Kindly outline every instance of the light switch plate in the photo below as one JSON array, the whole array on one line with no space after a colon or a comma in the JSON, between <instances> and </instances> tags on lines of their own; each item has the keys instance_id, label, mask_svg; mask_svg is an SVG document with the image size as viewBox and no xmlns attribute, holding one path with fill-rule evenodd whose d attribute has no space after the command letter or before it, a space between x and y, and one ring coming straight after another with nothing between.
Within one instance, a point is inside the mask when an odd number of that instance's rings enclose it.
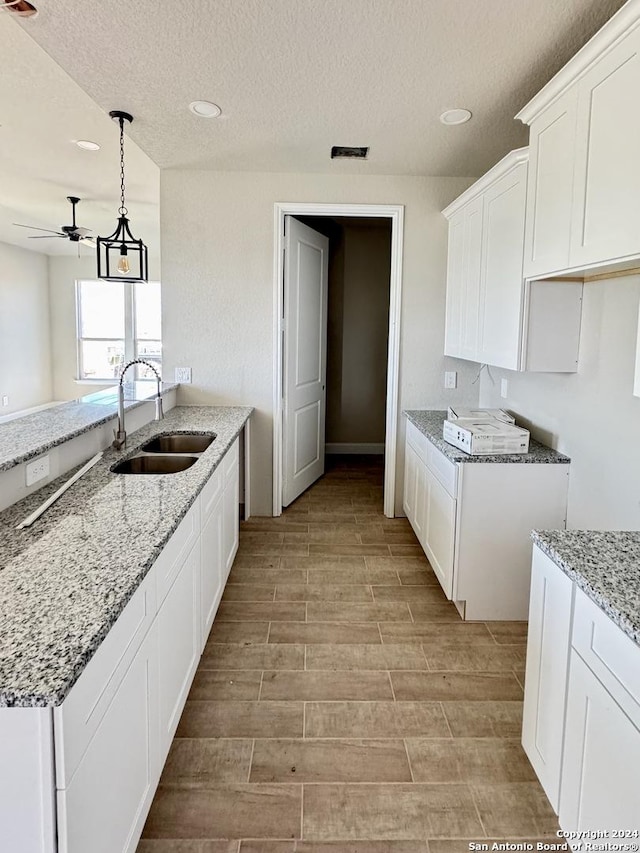
<instances>
[{"instance_id":1,"label":"light switch plate","mask_svg":"<svg viewBox=\"0 0 640 853\"><path fill-rule=\"evenodd\" d=\"M189 367L175 367L175 383L191 384L192 380L192 369Z\"/></svg>"},{"instance_id":2,"label":"light switch plate","mask_svg":"<svg viewBox=\"0 0 640 853\"><path fill-rule=\"evenodd\" d=\"M457 386L457 371L445 371L444 378L444 385L445 389L455 389Z\"/></svg>"},{"instance_id":3,"label":"light switch plate","mask_svg":"<svg viewBox=\"0 0 640 853\"><path fill-rule=\"evenodd\" d=\"M2 398L2 405L3 407L7 407L9 404L9 398L7 395L3 395Z\"/></svg>"},{"instance_id":4,"label":"light switch plate","mask_svg":"<svg viewBox=\"0 0 640 853\"><path fill-rule=\"evenodd\" d=\"M508 380L504 378L502 379L501 380L501 388L500 393L502 398L505 399L508 397Z\"/></svg>"},{"instance_id":5,"label":"light switch plate","mask_svg":"<svg viewBox=\"0 0 640 853\"><path fill-rule=\"evenodd\" d=\"M49 476L50 470L49 459L49 455L45 455L35 460L34 460L26 465L26 486L30 486L39 481Z\"/></svg>"}]
</instances>

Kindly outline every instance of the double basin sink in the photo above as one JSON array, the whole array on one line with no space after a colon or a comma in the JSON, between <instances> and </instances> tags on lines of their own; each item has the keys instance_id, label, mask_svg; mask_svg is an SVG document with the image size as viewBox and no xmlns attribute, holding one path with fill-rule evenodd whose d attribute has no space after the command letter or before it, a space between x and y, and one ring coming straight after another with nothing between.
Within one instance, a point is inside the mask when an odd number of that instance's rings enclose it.
<instances>
[{"instance_id":1,"label":"double basin sink","mask_svg":"<svg viewBox=\"0 0 640 853\"><path fill-rule=\"evenodd\" d=\"M122 474L169 474L181 472L189 468L196 463L199 457L211 444L216 438L216 434L203 434L182 432L160 435L144 443L135 455L119 463L112 468L112 472Z\"/></svg>"}]
</instances>

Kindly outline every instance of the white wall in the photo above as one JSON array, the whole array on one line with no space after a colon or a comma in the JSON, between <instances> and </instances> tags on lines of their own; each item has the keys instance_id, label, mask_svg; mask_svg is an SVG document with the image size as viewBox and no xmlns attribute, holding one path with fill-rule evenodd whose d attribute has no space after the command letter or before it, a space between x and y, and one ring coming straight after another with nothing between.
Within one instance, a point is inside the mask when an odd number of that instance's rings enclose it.
<instances>
[{"instance_id":1,"label":"white wall","mask_svg":"<svg viewBox=\"0 0 640 853\"><path fill-rule=\"evenodd\" d=\"M591 529L639 529L640 523L640 398L632 396L640 283L640 275L585 283L578 374L520 374L509 371L490 369L495 385L485 373L481 381L480 406L506 406L518 416L518 421L531 428L532 435L571 456L568 516L568 527ZM509 380L507 400L500 398L500 380L503 376Z\"/></svg>"},{"instance_id":2,"label":"white wall","mask_svg":"<svg viewBox=\"0 0 640 853\"><path fill-rule=\"evenodd\" d=\"M272 465L273 311L273 235L275 202L402 204L406 206L400 378L400 409L444 407L450 402L477 405L479 385L470 385L478 369L473 365L443 357L447 227L439 211L471 184L472 179L380 176L332 176L324 174L226 173L179 170L161 171L161 214L164 353L165 374L170 376L175 366L193 367L193 386L180 388L179 403L246 404L256 408L252 433L252 506L254 514L271 514ZM459 389L445 392L442 386L444 367L459 369ZM403 457L398 453L398 483L402 480ZM401 491L397 489L396 508L401 507Z\"/></svg>"},{"instance_id":3,"label":"white wall","mask_svg":"<svg viewBox=\"0 0 640 853\"><path fill-rule=\"evenodd\" d=\"M0 243L0 415L4 415L48 402L52 399L52 382L49 323L49 303L46 256L4 243ZM4 395L9 398L9 406L1 406L1 399Z\"/></svg>"}]
</instances>

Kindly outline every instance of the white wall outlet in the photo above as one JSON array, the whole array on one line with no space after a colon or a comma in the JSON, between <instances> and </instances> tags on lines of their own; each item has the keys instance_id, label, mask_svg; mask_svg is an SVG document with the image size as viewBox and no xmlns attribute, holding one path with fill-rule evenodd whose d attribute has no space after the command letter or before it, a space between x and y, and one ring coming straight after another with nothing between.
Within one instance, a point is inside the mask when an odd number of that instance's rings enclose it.
<instances>
[{"instance_id":1,"label":"white wall outlet","mask_svg":"<svg viewBox=\"0 0 640 853\"><path fill-rule=\"evenodd\" d=\"M26 486L30 486L48 476L50 472L49 455L44 455L26 465Z\"/></svg>"},{"instance_id":2,"label":"white wall outlet","mask_svg":"<svg viewBox=\"0 0 640 853\"><path fill-rule=\"evenodd\" d=\"M501 379L500 393L501 397L505 400L508 396L508 380L504 378Z\"/></svg>"},{"instance_id":3,"label":"white wall outlet","mask_svg":"<svg viewBox=\"0 0 640 853\"><path fill-rule=\"evenodd\" d=\"M2 405L3 407L7 407L9 404L9 398L7 395L3 395L2 398Z\"/></svg>"},{"instance_id":4,"label":"white wall outlet","mask_svg":"<svg viewBox=\"0 0 640 853\"><path fill-rule=\"evenodd\" d=\"M444 385L445 389L455 389L457 386L457 371L445 371L444 378Z\"/></svg>"},{"instance_id":5,"label":"white wall outlet","mask_svg":"<svg viewBox=\"0 0 640 853\"><path fill-rule=\"evenodd\" d=\"M192 369L189 367L175 367L175 383L191 384L192 380Z\"/></svg>"}]
</instances>

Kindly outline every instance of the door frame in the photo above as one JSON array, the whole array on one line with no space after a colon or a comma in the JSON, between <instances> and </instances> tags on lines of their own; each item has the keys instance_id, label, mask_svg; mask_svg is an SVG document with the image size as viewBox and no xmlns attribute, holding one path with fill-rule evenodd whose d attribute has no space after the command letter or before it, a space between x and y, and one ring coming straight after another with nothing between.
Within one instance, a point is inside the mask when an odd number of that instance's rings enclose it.
<instances>
[{"instance_id":1,"label":"door frame","mask_svg":"<svg viewBox=\"0 0 640 853\"><path fill-rule=\"evenodd\" d=\"M394 517L395 505L399 388L399 376L404 210L404 205L340 204L283 202L274 204L274 248L273 349L274 353L273 398L273 517L282 514L283 460L283 411L282 402L284 338L283 340L285 216L289 215L387 218L391 223L391 257L386 409L384 494L384 515Z\"/></svg>"}]
</instances>

